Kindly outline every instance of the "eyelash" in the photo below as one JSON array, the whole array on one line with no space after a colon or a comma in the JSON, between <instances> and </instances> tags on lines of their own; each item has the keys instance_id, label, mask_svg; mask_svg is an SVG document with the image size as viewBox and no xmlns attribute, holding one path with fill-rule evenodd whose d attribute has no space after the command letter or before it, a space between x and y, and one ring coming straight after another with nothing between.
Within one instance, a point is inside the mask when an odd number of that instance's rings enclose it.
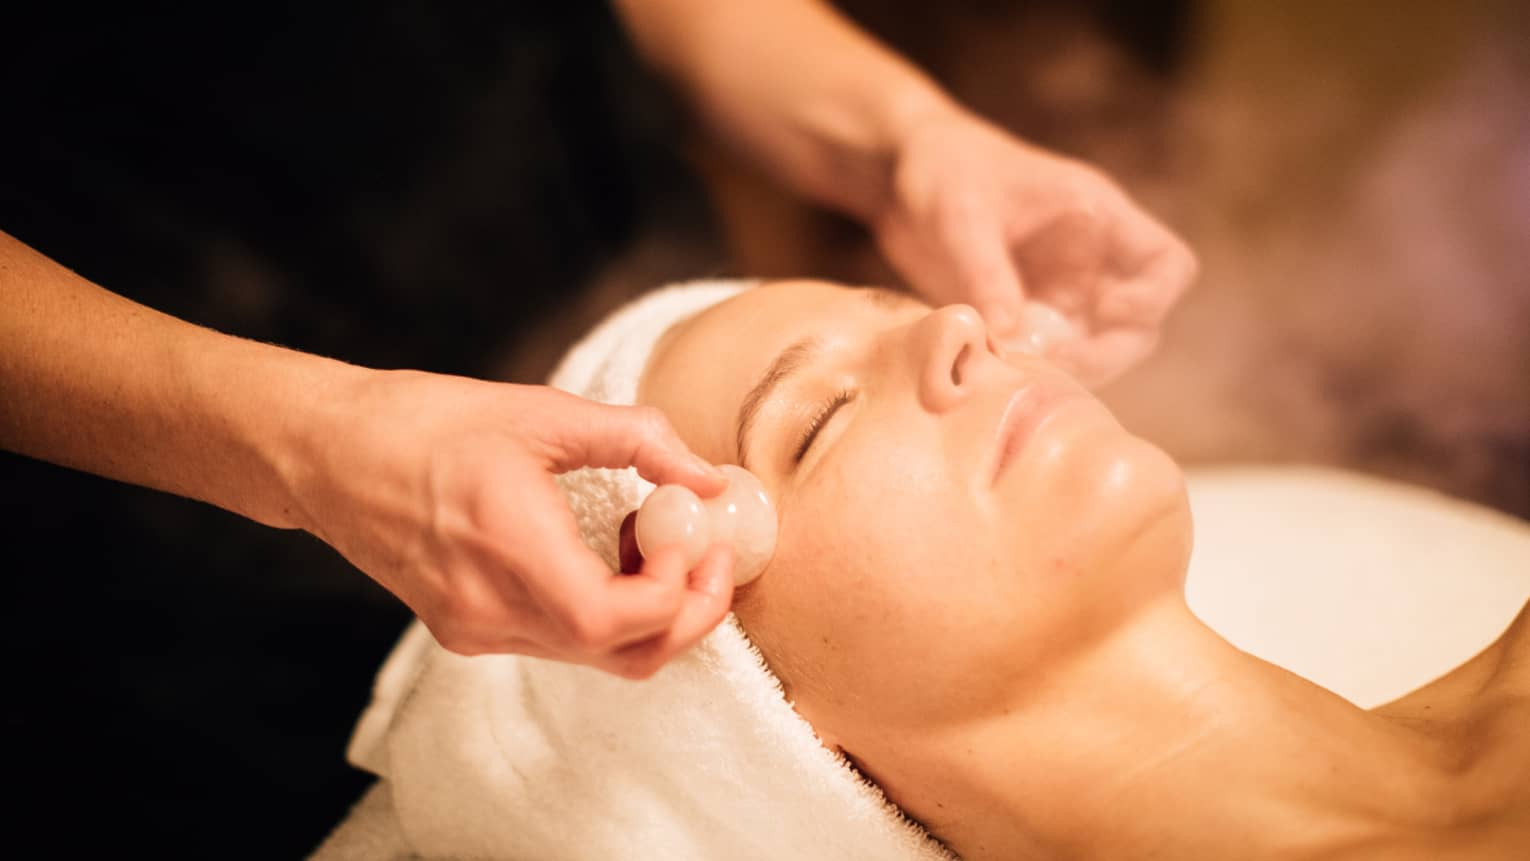
<instances>
[{"instance_id":1,"label":"eyelash","mask_svg":"<svg viewBox=\"0 0 1530 861\"><path fill-rule=\"evenodd\" d=\"M793 458L793 464L800 463L821 430L834 412L854 399L854 393L849 390L841 390L821 406L808 426L801 438Z\"/></svg>"}]
</instances>

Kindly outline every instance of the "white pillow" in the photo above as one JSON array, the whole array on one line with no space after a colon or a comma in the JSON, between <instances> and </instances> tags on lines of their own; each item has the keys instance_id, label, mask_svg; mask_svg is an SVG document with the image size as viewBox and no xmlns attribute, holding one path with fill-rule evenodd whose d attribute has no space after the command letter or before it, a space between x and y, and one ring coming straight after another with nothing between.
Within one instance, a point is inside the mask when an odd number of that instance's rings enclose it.
<instances>
[{"instance_id":1,"label":"white pillow","mask_svg":"<svg viewBox=\"0 0 1530 861\"><path fill-rule=\"evenodd\" d=\"M1195 545L1186 588L1189 605L1206 623L1240 648L1298 674L1368 709L1406 694L1463 663L1499 636L1530 597L1530 523L1497 511L1414 486L1330 468L1263 465L1208 467L1186 470L1195 525Z\"/></svg>"}]
</instances>

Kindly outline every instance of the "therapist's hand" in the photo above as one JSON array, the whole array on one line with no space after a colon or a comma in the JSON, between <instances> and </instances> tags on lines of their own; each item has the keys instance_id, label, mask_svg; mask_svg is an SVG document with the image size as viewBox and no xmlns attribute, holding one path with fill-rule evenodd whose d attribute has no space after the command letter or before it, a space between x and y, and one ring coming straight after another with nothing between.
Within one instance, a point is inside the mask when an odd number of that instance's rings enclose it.
<instances>
[{"instance_id":1,"label":"therapist's hand","mask_svg":"<svg viewBox=\"0 0 1530 861\"><path fill-rule=\"evenodd\" d=\"M729 609L733 589L731 552L719 544L694 571L686 571L680 552L655 554L635 576L617 576L581 541L574 517L553 475L581 467L635 468L653 483L681 483L704 497L717 494L727 482L717 470L689 452L658 410L597 404L551 388L503 384L416 372L377 372L341 389L310 451L298 494L308 528L405 602L446 649L465 654L511 652L588 664L628 678L646 678L717 626Z\"/></svg>"},{"instance_id":2,"label":"therapist's hand","mask_svg":"<svg viewBox=\"0 0 1530 861\"><path fill-rule=\"evenodd\" d=\"M1164 317L1196 276L1197 263L1184 243L1136 205L1116 184L1092 167L1033 148L963 109L954 109L910 125L894 153L890 189L883 207L868 220L884 254L917 291L934 304L967 303L977 308L996 337L1008 346L1046 354L1091 386L1103 384L1152 352Z\"/></svg>"},{"instance_id":3,"label":"therapist's hand","mask_svg":"<svg viewBox=\"0 0 1530 861\"><path fill-rule=\"evenodd\" d=\"M730 606L733 584L730 551L718 549L688 572L679 553L656 553L634 576L618 576L585 546L553 474L582 467L634 467L655 483L679 483L708 498L726 487L722 473L691 454L656 410L604 406L541 386L519 386L408 371L378 371L211 331L153 310L103 289L0 231L0 448L213 504L276 528L303 528L322 539L407 604L445 647L462 653L515 652L584 663L637 679L651 674L718 624Z\"/></svg>"}]
</instances>

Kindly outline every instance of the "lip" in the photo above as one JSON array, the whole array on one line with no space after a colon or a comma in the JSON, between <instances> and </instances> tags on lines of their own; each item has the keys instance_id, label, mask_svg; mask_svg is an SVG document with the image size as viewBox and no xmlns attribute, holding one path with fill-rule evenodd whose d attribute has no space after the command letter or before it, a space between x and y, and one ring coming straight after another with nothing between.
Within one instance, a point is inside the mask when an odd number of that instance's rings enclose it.
<instances>
[{"instance_id":1,"label":"lip","mask_svg":"<svg viewBox=\"0 0 1530 861\"><path fill-rule=\"evenodd\" d=\"M995 483L1009 463L1013 462L1046 421L1054 415L1062 405L1081 397L1077 391L1045 381L1037 380L1021 387L1012 395L1001 413L995 432L994 459L989 478L989 487Z\"/></svg>"}]
</instances>

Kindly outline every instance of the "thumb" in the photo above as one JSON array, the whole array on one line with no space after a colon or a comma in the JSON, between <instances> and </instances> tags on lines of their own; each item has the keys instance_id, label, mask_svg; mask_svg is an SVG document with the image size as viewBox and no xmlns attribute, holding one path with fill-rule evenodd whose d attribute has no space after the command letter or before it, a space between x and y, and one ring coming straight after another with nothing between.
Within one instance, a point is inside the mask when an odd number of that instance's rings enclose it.
<instances>
[{"instance_id":1,"label":"thumb","mask_svg":"<svg viewBox=\"0 0 1530 861\"><path fill-rule=\"evenodd\" d=\"M616 468L635 467L642 477L656 484L682 484L703 497L711 497L722 491L727 482L721 471L690 451L661 411L654 407L610 406L580 399L576 405L578 416L571 416L554 457L554 468L561 472L583 467Z\"/></svg>"}]
</instances>

